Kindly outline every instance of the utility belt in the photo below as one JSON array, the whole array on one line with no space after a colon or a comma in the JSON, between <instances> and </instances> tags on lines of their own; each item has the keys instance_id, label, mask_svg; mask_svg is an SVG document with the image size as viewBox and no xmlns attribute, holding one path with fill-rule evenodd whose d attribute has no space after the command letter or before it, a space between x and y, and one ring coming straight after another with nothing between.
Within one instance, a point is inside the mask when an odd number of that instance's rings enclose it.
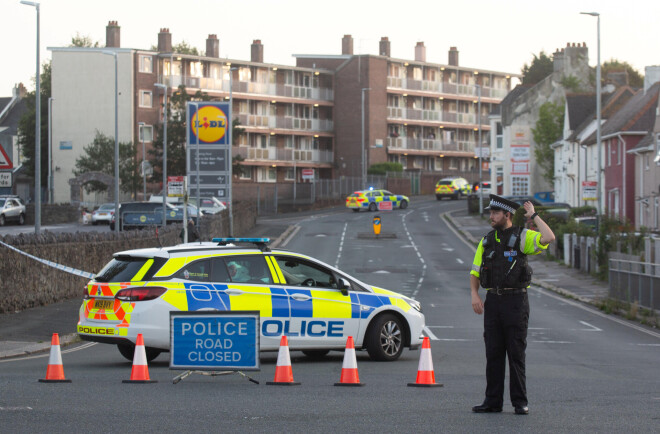
<instances>
[{"instance_id":1,"label":"utility belt","mask_svg":"<svg viewBox=\"0 0 660 434\"><path fill-rule=\"evenodd\" d=\"M505 295L513 295L526 294L527 292L527 288L494 288L487 290L487 294L491 294L500 296Z\"/></svg>"}]
</instances>

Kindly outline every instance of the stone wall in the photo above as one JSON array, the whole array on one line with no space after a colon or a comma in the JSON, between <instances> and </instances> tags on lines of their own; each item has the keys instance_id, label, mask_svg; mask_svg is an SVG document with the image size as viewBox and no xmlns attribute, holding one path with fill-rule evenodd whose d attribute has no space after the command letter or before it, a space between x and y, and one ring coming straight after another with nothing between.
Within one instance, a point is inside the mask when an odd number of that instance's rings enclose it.
<instances>
[{"instance_id":1,"label":"stone wall","mask_svg":"<svg viewBox=\"0 0 660 434\"><path fill-rule=\"evenodd\" d=\"M163 246L172 246L180 243L181 224L175 224L158 230L158 237L153 229L120 232L118 236L109 231L97 232L57 233L44 231L38 236L31 234L23 234L3 237L1 241L34 256L87 272L96 273L111 259L113 253L124 250ZM14 312L37 306L44 305L82 296L88 279L53 268L4 247L0 245L0 313ZM251 203L236 203L234 210L234 231L237 236L247 235L256 223L256 207ZM202 220L201 229L202 240L207 241L214 237L228 236L228 212L224 211L218 215L207 216Z\"/></svg>"}]
</instances>

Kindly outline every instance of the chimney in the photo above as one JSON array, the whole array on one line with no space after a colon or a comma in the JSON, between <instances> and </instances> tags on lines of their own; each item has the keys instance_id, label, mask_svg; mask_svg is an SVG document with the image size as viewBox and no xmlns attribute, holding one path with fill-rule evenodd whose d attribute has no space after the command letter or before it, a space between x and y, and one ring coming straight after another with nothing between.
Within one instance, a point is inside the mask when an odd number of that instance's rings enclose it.
<instances>
[{"instance_id":1,"label":"chimney","mask_svg":"<svg viewBox=\"0 0 660 434\"><path fill-rule=\"evenodd\" d=\"M390 42L387 37L382 37L379 44L379 55L383 56L390 57Z\"/></svg>"},{"instance_id":2,"label":"chimney","mask_svg":"<svg viewBox=\"0 0 660 434\"><path fill-rule=\"evenodd\" d=\"M608 83L612 83L616 87L625 86L623 85L628 85L628 74L626 70L622 70L618 71L614 71L608 72L605 81Z\"/></svg>"},{"instance_id":3,"label":"chimney","mask_svg":"<svg viewBox=\"0 0 660 434\"><path fill-rule=\"evenodd\" d=\"M342 39L342 55L353 55L353 39L351 35L345 35Z\"/></svg>"},{"instance_id":4,"label":"chimney","mask_svg":"<svg viewBox=\"0 0 660 434\"><path fill-rule=\"evenodd\" d=\"M657 82L660 81L660 65L655 65L653 66L645 66L644 83L644 92L646 93L647 90Z\"/></svg>"},{"instance_id":5,"label":"chimney","mask_svg":"<svg viewBox=\"0 0 660 434\"><path fill-rule=\"evenodd\" d=\"M158 52L172 52L172 36L168 28L161 28L158 37Z\"/></svg>"},{"instance_id":6,"label":"chimney","mask_svg":"<svg viewBox=\"0 0 660 434\"><path fill-rule=\"evenodd\" d=\"M264 61L264 48L261 42L262 41L258 39L254 39L253 42L251 46L251 61L257 63L263 63Z\"/></svg>"},{"instance_id":7,"label":"chimney","mask_svg":"<svg viewBox=\"0 0 660 434\"><path fill-rule=\"evenodd\" d=\"M12 91L12 96L18 99L20 99L24 98L27 93L27 90L23 84L24 83L18 83L14 88Z\"/></svg>"},{"instance_id":8,"label":"chimney","mask_svg":"<svg viewBox=\"0 0 660 434\"><path fill-rule=\"evenodd\" d=\"M417 42L415 49L415 61L424 62L426 62L426 49L424 45L424 42Z\"/></svg>"},{"instance_id":9,"label":"chimney","mask_svg":"<svg viewBox=\"0 0 660 434\"><path fill-rule=\"evenodd\" d=\"M459 52L456 47L450 47L450 49L448 53L448 64L451 66L458 66L459 64Z\"/></svg>"},{"instance_id":10,"label":"chimney","mask_svg":"<svg viewBox=\"0 0 660 434\"><path fill-rule=\"evenodd\" d=\"M209 34L206 40L206 56L208 57L219 58L219 40L217 39L217 35L213 34Z\"/></svg>"},{"instance_id":11,"label":"chimney","mask_svg":"<svg viewBox=\"0 0 660 434\"><path fill-rule=\"evenodd\" d=\"M109 21L109 22L106 28L106 47L113 47L120 48L120 28L118 25L117 21Z\"/></svg>"},{"instance_id":12,"label":"chimney","mask_svg":"<svg viewBox=\"0 0 660 434\"><path fill-rule=\"evenodd\" d=\"M563 71L565 62L565 53L563 47L560 51L559 48L553 55L553 72L559 72Z\"/></svg>"}]
</instances>

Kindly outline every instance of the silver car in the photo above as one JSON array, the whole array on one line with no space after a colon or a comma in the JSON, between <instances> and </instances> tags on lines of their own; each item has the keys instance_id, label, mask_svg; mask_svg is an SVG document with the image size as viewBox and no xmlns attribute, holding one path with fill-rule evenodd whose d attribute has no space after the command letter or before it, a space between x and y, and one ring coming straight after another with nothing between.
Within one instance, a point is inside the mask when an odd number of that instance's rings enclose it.
<instances>
[{"instance_id":1,"label":"silver car","mask_svg":"<svg viewBox=\"0 0 660 434\"><path fill-rule=\"evenodd\" d=\"M4 226L8 221L16 221L19 225L23 225L25 222L25 217L26 209L20 198L17 196L0 196L0 226Z\"/></svg>"},{"instance_id":2,"label":"silver car","mask_svg":"<svg viewBox=\"0 0 660 434\"><path fill-rule=\"evenodd\" d=\"M115 209L115 203L104 203L97 209L92 212L92 216L91 220L93 225L96 225L100 223L109 224L114 213Z\"/></svg>"}]
</instances>

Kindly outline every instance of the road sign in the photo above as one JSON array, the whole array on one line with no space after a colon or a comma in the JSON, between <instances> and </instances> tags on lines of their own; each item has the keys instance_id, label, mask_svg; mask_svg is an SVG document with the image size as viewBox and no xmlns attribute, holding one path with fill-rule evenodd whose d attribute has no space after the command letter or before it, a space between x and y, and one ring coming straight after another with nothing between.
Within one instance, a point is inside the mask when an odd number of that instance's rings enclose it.
<instances>
[{"instance_id":1,"label":"road sign","mask_svg":"<svg viewBox=\"0 0 660 434\"><path fill-rule=\"evenodd\" d=\"M185 176L168 176L167 179L168 179L167 192L168 197L183 197L185 193Z\"/></svg>"},{"instance_id":2,"label":"road sign","mask_svg":"<svg viewBox=\"0 0 660 434\"><path fill-rule=\"evenodd\" d=\"M259 311L210 312L206 311L195 311L193 312L170 312L170 369L194 369L211 371L216 370L260 370L260 365L259 355L260 319Z\"/></svg>"},{"instance_id":3,"label":"road sign","mask_svg":"<svg viewBox=\"0 0 660 434\"><path fill-rule=\"evenodd\" d=\"M12 172L0 172L0 188L11 188L12 186Z\"/></svg>"},{"instance_id":4,"label":"road sign","mask_svg":"<svg viewBox=\"0 0 660 434\"><path fill-rule=\"evenodd\" d=\"M392 211L392 202L390 201L383 201L378 203L378 208L379 210L383 210Z\"/></svg>"},{"instance_id":5,"label":"road sign","mask_svg":"<svg viewBox=\"0 0 660 434\"><path fill-rule=\"evenodd\" d=\"M302 179L305 180L313 180L314 178L314 169L303 169L301 170L302 174Z\"/></svg>"},{"instance_id":6,"label":"road sign","mask_svg":"<svg viewBox=\"0 0 660 434\"><path fill-rule=\"evenodd\" d=\"M0 169L11 169L13 168L13 164L11 160L5 151L2 145L0 145Z\"/></svg>"},{"instance_id":7,"label":"road sign","mask_svg":"<svg viewBox=\"0 0 660 434\"><path fill-rule=\"evenodd\" d=\"M200 180L200 185L223 185L227 183L227 174L206 174L202 173L199 178ZM197 177L195 173L191 173L189 180L189 185L191 186L191 190L195 190L196 192Z\"/></svg>"},{"instance_id":8,"label":"road sign","mask_svg":"<svg viewBox=\"0 0 660 434\"><path fill-rule=\"evenodd\" d=\"M582 200L597 200L597 181L582 181Z\"/></svg>"}]
</instances>

